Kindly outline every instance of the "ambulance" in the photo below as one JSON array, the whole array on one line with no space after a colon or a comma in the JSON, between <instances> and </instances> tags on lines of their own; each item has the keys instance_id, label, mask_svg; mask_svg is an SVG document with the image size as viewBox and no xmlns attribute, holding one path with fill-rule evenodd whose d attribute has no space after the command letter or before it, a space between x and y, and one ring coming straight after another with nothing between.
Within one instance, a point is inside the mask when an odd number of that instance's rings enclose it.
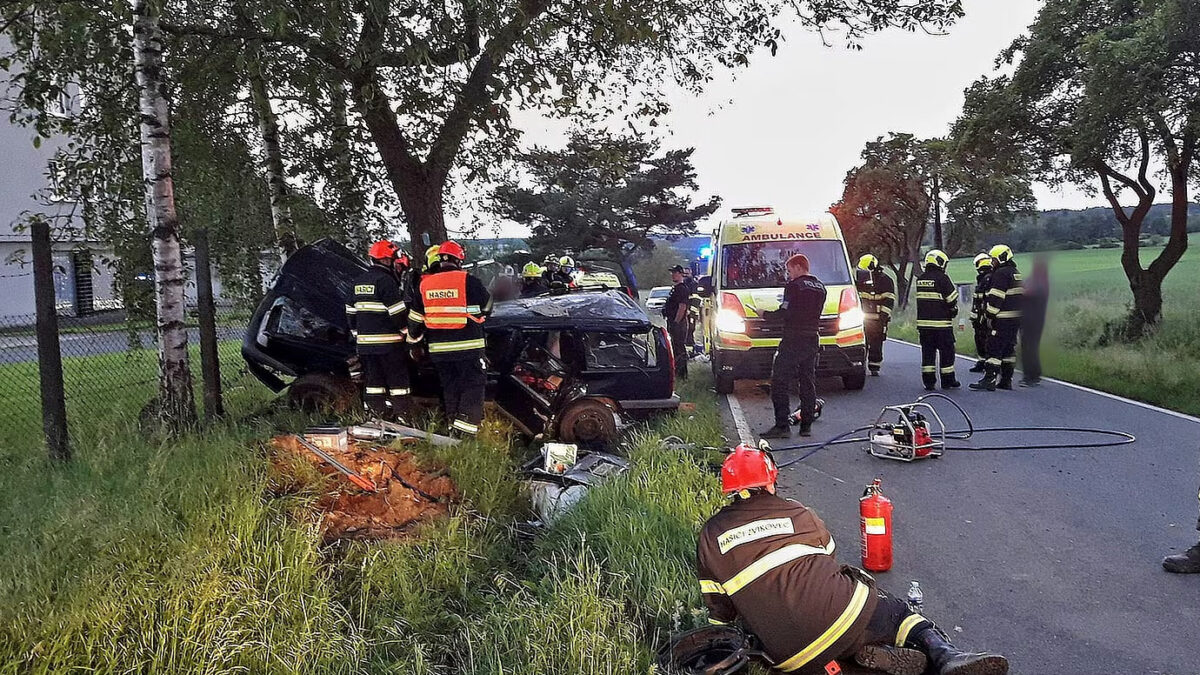
<instances>
[{"instance_id":1,"label":"ambulance","mask_svg":"<svg viewBox=\"0 0 1200 675\"><path fill-rule=\"evenodd\" d=\"M800 253L808 257L812 273L827 287L827 299L820 321L820 350L817 369L819 377L840 377L845 389L862 390L866 379L866 351L863 315L848 254L840 226L832 215L798 219L778 217L770 207L735 209L733 217L719 225L713 235L706 276L698 281L705 299L701 311L705 345L710 357L718 392L731 393L736 379L768 379L782 332L782 320L767 320L761 315L766 311L778 309L782 302L788 257Z\"/></svg>"}]
</instances>

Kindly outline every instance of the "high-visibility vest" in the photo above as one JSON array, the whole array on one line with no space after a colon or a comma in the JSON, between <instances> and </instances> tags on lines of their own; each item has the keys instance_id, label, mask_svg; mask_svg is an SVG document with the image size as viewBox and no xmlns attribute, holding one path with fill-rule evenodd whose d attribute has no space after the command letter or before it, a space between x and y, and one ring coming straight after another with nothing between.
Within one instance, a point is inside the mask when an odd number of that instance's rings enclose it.
<instances>
[{"instance_id":1,"label":"high-visibility vest","mask_svg":"<svg viewBox=\"0 0 1200 675\"><path fill-rule=\"evenodd\" d=\"M424 307L424 323L427 328L435 330L452 330L466 327L468 320L482 323L482 320L472 315L467 304L466 282L467 272L460 270L452 270L424 276L421 281L420 290ZM474 308L477 313L479 308Z\"/></svg>"}]
</instances>

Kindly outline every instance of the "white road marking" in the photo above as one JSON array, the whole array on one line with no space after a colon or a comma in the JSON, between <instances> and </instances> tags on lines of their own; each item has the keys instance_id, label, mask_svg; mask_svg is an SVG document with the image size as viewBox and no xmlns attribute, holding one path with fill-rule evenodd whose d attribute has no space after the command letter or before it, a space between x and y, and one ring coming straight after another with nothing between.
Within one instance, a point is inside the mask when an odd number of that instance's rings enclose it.
<instances>
[{"instance_id":1,"label":"white road marking","mask_svg":"<svg viewBox=\"0 0 1200 675\"><path fill-rule=\"evenodd\" d=\"M754 446L754 439L751 433L743 411L734 392L726 395L727 400L738 436L741 443Z\"/></svg>"},{"instance_id":2,"label":"white road marking","mask_svg":"<svg viewBox=\"0 0 1200 675\"><path fill-rule=\"evenodd\" d=\"M799 465L803 466L817 473L825 476L839 483L845 483L846 481L826 472L823 471L811 465L806 462L800 462Z\"/></svg>"},{"instance_id":3,"label":"white road marking","mask_svg":"<svg viewBox=\"0 0 1200 675\"><path fill-rule=\"evenodd\" d=\"M1168 415L1176 418L1200 424L1200 418L1180 412L1127 398L1081 385L1043 376L1042 380L1074 389L1094 394L1112 400ZM919 344L912 343L907 341L893 338L887 340L914 347L919 348ZM976 358L960 354L955 354L958 358L974 363Z\"/></svg>"}]
</instances>

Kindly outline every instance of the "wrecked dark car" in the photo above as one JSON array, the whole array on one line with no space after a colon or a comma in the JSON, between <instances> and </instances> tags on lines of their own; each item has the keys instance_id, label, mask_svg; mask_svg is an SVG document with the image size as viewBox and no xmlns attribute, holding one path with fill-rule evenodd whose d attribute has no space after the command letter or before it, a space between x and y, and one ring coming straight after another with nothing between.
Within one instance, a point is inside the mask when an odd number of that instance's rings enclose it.
<instances>
[{"instance_id":1,"label":"wrecked dark car","mask_svg":"<svg viewBox=\"0 0 1200 675\"><path fill-rule=\"evenodd\" d=\"M583 443L602 443L614 437L622 422L677 408L671 350L664 330L653 326L648 316L627 293L613 290L587 290L497 303L487 323L488 398L523 434ZM241 350L251 372L274 392L287 390L290 403L307 409L328 405L361 410L360 391L351 379L350 366L354 352L344 309L355 279L367 265L335 241L322 240L298 250L288 259L250 321ZM416 396L435 398L440 394L436 375L429 362L412 363Z\"/></svg>"}]
</instances>

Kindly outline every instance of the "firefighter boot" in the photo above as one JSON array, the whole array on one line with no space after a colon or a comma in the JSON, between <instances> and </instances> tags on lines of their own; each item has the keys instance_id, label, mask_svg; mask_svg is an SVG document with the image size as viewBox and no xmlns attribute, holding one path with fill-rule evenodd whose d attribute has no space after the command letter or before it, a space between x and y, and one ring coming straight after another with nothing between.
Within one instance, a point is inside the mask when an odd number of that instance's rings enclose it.
<instances>
[{"instance_id":1,"label":"firefighter boot","mask_svg":"<svg viewBox=\"0 0 1200 675\"><path fill-rule=\"evenodd\" d=\"M986 371L985 361L981 359L976 362L974 366L969 369L969 372L976 373L982 373Z\"/></svg>"},{"instance_id":2,"label":"firefighter boot","mask_svg":"<svg viewBox=\"0 0 1200 675\"><path fill-rule=\"evenodd\" d=\"M925 672L927 665L927 659L924 653L918 650L886 645L869 644L864 646L855 654L854 659L857 664L866 668L887 673L891 675L921 675Z\"/></svg>"},{"instance_id":3,"label":"firefighter boot","mask_svg":"<svg viewBox=\"0 0 1200 675\"><path fill-rule=\"evenodd\" d=\"M957 379L955 373L951 373L947 374L942 374L942 389L957 389L961 387L961 383Z\"/></svg>"},{"instance_id":4,"label":"firefighter boot","mask_svg":"<svg viewBox=\"0 0 1200 675\"><path fill-rule=\"evenodd\" d=\"M930 391L934 390L936 388L937 378L936 372L925 372L923 369L922 376L922 380L925 390Z\"/></svg>"},{"instance_id":5,"label":"firefighter boot","mask_svg":"<svg viewBox=\"0 0 1200 675\"><path fill-rule=\"evenodd\" d=\"M983 391L995 391L997 386L997 374L989 370L985 373L984 377L977 382L969 384L970 390Z\"/></svg>"},{"instance_id":6,"label":"firefighter boot","mask_svg":"<svg viewBox=\"0 0 1200 675\"><path fill-rule=\"evenodd\" d=\"M1000 379L996 388L1013 391L1013 384L1012 382L1015 368L1014 364L1005 362L1001 366L1001 370Z\"/></svg>"},{"instance_id":7,"label":"firefighter boot","mask_svg":"<svg viewBox=\"0 0 1200 675\"><path fill-rule=\"evenodd\" d=\"M395 422L406 426L411 418L411 410L409 396L405 395L391 395L388 400L390 411L389 417Z\"/></svg>"},{"instance_id":8,"label":"firefighter boot","mask_svg":"<svg viewBox=\"0 0 1200 675\"><path fill-rule=\"evenodd\" d=\"M760 434L760 438L771 439L791 438L791 431L789 426L785 424L786 425L775 425Z\"/></svg>"},{"instance_id":9,"label":"firefighter boot","mask_svg":"<svg viewBox=\"0 0 1200 675\"><path fill-rule=\"evenodd\" d=\"M1181 574L1195 574L1200 573L1200 542L1181 554L1176 554L1163 559L1162 564L1165 570L1169 572Z\"/></svg>"},{"instance_id":10,"label":"firefighter boot","mask_svg":"<svg viewBox=\"0 0 1200 675\"><path fill-rule=\"evenodd\" d=\"M942 633L936 627L930 626L911 636L908 642L926 654L933 673L937 675L1008 675L1008 661L1004 656L985 653L967 653L954 648Z\"/></svg>"}]
</instances>

